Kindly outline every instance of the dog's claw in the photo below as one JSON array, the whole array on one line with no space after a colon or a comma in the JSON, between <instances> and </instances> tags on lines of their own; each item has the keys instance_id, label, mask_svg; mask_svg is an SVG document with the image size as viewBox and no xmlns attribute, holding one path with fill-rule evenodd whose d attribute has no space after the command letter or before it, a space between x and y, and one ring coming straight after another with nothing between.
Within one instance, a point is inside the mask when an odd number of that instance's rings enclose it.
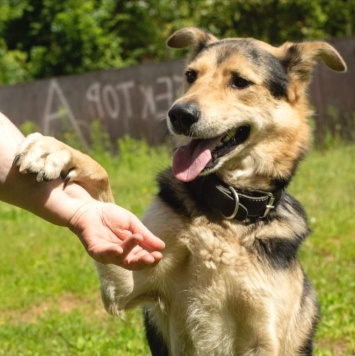
<instances>
[{"instance_id":1,"label":"dog's claw","mask_svg":"<svg viewBox=\"0 0 355 356\"><path fill-rule=\"evenodd\" d=\"M12 163L12 166L17 166L18 162L20 159L20 154L16 155Z\"/></svg>"},{"instance_id":2,"label":"dog's claw","mask_svg":"<svg viewBox=\"0 0 355 356\"><path fill-rule=\"evenodd\" d=\"M72 178L68 175L67 175L64 180L64 186L65 188L70 181L71 179Z\"/></svg>"},{"instance_id":3,"label":"dog's claw","mask_svg":"<svg viewBox=\"0 0 355 356\"><path fill-rule=\"evenodd\" d=\"M44 179L45 175L45 171L43 170L42 170L38 172L36 179L37 182L42 182Z\"/></svg>"}]
</instances>

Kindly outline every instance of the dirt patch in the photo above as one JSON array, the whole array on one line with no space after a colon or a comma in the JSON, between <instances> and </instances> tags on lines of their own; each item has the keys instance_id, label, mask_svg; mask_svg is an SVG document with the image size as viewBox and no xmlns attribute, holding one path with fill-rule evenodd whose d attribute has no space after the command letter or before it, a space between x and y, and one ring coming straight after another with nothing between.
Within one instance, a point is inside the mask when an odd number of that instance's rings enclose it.
<instances>
[{"instance_id":1,"label":"dirt patch","mask_svg":"<svg viewBox=\"0 0 355 356\"><path fill-rule=\"evenodd\" d=\"M58 296L45 300L26 309L6 310L1 311L0 324L35 323L40 318L44 317L48 314L54 312L59 312L65 314L70 313L74 310L82 311L84 310L86 314L100 316L108 315L104 309L99 293L95 293L92 297L84 297L76 295L72 293L68 293L62 296Z\"/></svg>"},{"instance_id":2,"label":"dirt patch","mask_svg":"<svg viewBox=\"0 0 355 356\"><path fill-rule=\"evenodd\" d=\"M315 349L324 350L330 351L332 354L332 356L342 356L346 354L348 355L349 353L349 349L347 346L347 342L344 340L335 340L337 341L330 342L324 341L320 341L316 342L315 347Z\"/></svg>"}]
</instances>

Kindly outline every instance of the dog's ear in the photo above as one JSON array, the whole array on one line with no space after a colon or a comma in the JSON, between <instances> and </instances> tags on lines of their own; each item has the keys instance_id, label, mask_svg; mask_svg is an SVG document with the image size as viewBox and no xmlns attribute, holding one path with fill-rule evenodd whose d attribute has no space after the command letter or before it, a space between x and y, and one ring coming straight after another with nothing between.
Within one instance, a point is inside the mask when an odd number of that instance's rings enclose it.
<instances>
[{"instance_id":1,"label":"dog's ear","mask_svg":"<svg viewBox=\"0 0 355 356\"><path fill-rule=\"evenodd\" d=\"M212 35L198 28L194 27L188 27L179 30L172 34L167 41L167 45L172 48L178 48L178 49L187 47L192 46L192 57L193 57L209 44L218 41L218 39Z\"/></svg>"},{"instance_id":2,"label":"dog's ear","mask_svg":"<svg viewBox=\"0 0 355 356\"><path fill-rule=\"evenodd\" d=\"M290 83L289 94L289 99L292 101L296 101L299 96L303 94L310 80L312 71L317 61L321 60L330 68L335 71L344 72L346 71L346 64L340 55L332 46L325 42L319 41L312 42L294 43L287 42L279 48L281 56L281 62L285 68L289 78Z\"/></svg>"}]
</instances>

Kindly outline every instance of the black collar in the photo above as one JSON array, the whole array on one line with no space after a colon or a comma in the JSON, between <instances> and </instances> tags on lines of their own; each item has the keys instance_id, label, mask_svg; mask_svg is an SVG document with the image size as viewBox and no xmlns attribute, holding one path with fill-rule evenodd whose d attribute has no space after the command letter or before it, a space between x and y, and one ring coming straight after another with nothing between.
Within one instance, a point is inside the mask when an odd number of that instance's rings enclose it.
<instances>
[{"instance_id":1,"label":"black collar","mask_svg":"<svg viewBox=\"0 0 355 356\"><path fill-rule=\"evenodd\" d=\"M193 181L188 183L188 185L193 195L201 202L205 203L210 208L218 212L226 219L235 219L244 222L249 222L259 220L268 216L269 212L277 206L281 199L283 193L283 189L279 189L269 192L258 190L248 191L235 188L227 185L220 180L216 175L212 174L204 177L199 177Z\"/></svg>"}]
</instances>

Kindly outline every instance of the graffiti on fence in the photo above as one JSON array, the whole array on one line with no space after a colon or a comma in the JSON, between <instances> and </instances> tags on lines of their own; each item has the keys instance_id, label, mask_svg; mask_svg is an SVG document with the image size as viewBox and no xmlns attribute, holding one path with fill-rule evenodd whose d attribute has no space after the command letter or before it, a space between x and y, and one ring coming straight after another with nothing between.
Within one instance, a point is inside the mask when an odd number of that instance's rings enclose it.
<instances>
[{"instance_id":1,"label":"graffiti on fence","mask_svg":"<svg viewBox=\"0 0 355 356\"><path fill-rule=\"evenodd\" d=\"M61 120L65 117L67 117L72 127L79 138L84 147L87 149L89 148L89 144L78 123L63 92L58 83L55 79L52 79L49 84L47 96L45 103L45 107L43 121L43 131L46 135L50 133L50 126L53 121Z\"/></svg>"},{"instance_id":2,"label":"graffiti on fence","mask_svg":"<svg viewBox=\"0 0 355 356\"><path fill-rule=\"evenodd\" d=\"M155 76L152 81L144 81L133 78L126 80L110 80L94 75L78 83L70 83L68 78L50 79L47 83L47 87L44 93L44 109L42 117L42 125L44 134L55 134L60 136L58 126L60 122L66 121L66 128L69 127L76 134L85 148L89 148L89 142L87 136L87 127L91 120L97 119L104 123L113 140L127 133L136 135L143 122L145 128L153 124L154 120L158 121L165 117L167 111L174 101L178 89L182 82L181 74L171 73ZM175 72L180 71L179 65ZM73 92L74 87L78 89Z\"/></svg>"}]
</instances>

